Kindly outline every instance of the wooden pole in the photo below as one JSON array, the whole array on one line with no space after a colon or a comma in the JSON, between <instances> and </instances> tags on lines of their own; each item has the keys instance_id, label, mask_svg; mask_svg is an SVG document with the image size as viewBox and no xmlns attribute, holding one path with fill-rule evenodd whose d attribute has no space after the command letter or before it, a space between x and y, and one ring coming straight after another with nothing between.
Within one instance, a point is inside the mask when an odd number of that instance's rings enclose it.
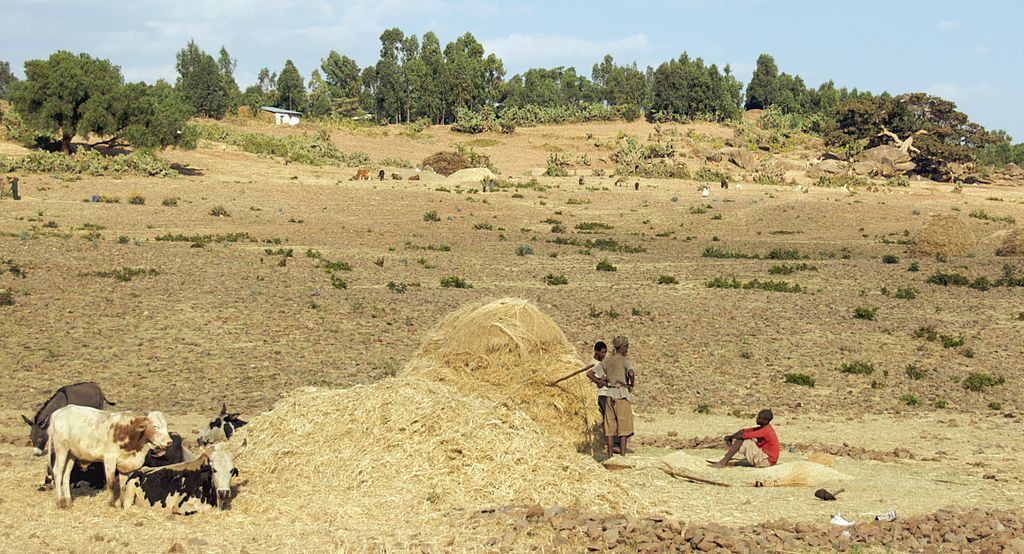
<instances>
[{"instance_id":1,"label":"wooden pole","mask_svg":"<svg viewBox=\"0 0 1024 554\"><path fill-rule=\"evenodd\" d=\"M595 364L591 364L583 368L575 371L571 373L548 384L549 386L553 386L572 377L573 377L590 369Z\"/></svg>"}]
</instances>

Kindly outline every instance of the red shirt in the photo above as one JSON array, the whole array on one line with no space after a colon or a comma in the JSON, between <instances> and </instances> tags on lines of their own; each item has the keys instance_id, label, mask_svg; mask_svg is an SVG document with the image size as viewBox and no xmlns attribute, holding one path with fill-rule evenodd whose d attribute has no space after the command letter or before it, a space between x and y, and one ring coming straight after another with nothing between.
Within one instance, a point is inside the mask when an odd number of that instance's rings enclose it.
<instances>
[{"instance_id":1,"label":"red shirt","mask_svg":"<svg viewBox=\"0 0 1024 554\"><path fill-rule=\"evenodd\" d=\"M742 436L743 440L750 439L755 440L756 444L766 455L772 465L776 464L780 451L780 444L775 432L770 423L761 427L744 429Z\"/></svg>"}]
</instances>

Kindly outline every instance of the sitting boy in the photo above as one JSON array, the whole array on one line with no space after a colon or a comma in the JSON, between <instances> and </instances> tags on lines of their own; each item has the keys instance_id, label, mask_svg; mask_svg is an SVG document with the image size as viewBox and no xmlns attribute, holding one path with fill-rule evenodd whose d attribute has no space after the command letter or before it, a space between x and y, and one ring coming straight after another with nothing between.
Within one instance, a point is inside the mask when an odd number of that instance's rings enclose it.
<instances>
[{"instance_id":1,"label":"sitting boy","mask_svg":"<svg viewBox=\"0 0 1024 554\"><path fill-rule=\"evenodd\" d=\"M757 427L742 429L731 435L725 437L728 448L724 457L718 462L708 461L713 467L724 468L732 457L738 453L743 456L747 464L753 467L763 468L775 465L778 459L780 450L780 444L773 428L770 424L773 418L773 413L768 408L759 412L756 419Z\"/></svg>"}]
</instances>

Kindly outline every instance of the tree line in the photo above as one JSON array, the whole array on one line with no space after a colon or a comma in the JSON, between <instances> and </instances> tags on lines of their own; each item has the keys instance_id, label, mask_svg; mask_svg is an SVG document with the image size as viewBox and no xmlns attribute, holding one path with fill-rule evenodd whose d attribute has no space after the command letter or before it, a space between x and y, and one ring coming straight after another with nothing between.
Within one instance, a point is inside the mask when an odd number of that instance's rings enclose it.
<instances>
[{"instance_id":1,"label":"tree line","mask_svg":"<svg viewBox=\"0 0 1024 554\"><path fill-rule=\"evenodd\" d=\"M216 58L190 40L176 55L177 80L173 86L161 80L154 85L124 83L118 67L85 54L55 53L47 60L31 60L25 63L26 81L17 83L6 62L0 62L0 97L7 97L26 121L38 130L59 135L62 149L69 150L71 136L102 135L150 148L188 142L187 118L197 116L219 119L246 106L252 114L264 105L295 110L314 118L367 118L379 123L465 123L459 128L474 131L498 127L476 124L481 116L498 122L504 115L510 130L516 124L645 117L650 121L737 120L745 109L768 109L786 116L793 127L823 136L830 146L854 151L879 144L882 126L902 136L924 129L930 132L918 141L932 155L955 161L978 159L992 163L1024 162L1024 145L1013 145L1007 133L989 131L972 122L949 101L922 93L894 96L838 87L831 81L810 88L800 76L780 72L772 56L761 54L750 82L744 86L728 65L721 67L684 53L655 67L616 63L611 54L594 64L588 77L572 67L533 68L507 78L502 60L486 50L469 31L443 46L432 31L419 38L392 27L380 35L381 49L376 63L361 68L354 59L331 50L306 80L291 59L278 71L262 68L254 84L242 90L233 76L238 63L222 45Z\"/></svg>"}]
</instances>

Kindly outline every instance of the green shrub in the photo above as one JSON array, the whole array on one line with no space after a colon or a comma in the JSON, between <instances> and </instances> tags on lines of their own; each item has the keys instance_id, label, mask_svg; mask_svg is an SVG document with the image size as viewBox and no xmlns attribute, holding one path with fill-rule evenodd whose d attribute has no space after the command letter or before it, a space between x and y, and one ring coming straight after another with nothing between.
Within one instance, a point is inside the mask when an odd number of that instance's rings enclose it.
<instances>
[{"instance_id":1,"label":"green shrub","mask_svg":"<svg viewBox=\"0 0 1024 554\"><path fill-rule=\"evenodd\" d=\"M717 277L705 283L706 288L738 289L742 288L742 283L734 277L728 279L721 277Z\"/></svg>"},{"instance_id":2,"label":"green shrub","mask_svg":"<svg viewBox=\"0 0 1024 554\"><path fill-rule=\"evenodd\" d=\"M0 173L19 171L30 173L46 173L76 175L107 176L139 176L174 177L179 174L170 164L156 157L151 153L139 151L121 155L106 155L97 151L84 148L69 156L59 152L33 151L23 156L15 158L0 158Z\"/></svg>"},{"instance_id":3,"label":"green shrub","mask_svg":"<svg viewBox=\"0 0 1024 554\"><path fill-rule=\"evenodd\" d=\"M975 392L979 392L987 388L1004 384L1006 379L1002 376L994 377L990 375L981 373L977 373L971 372L962 382L962 386L966 389Z\"/></svg>"},{"instance_id":4,"label":"green shrub","mask_svg":"<svg viewBox=\"0 0 1024 554\"><path fill-rule=\"evenodd\" d=\"M108 271L100 271L84 273L82 275L108 278L112 278L119 282L128 282L137 277L159 276L159 272L153 268L134 268L125 266L121 268Z\"/></svg>"},{"instance_id":5,"label":"green shrub","mask_svg":"<svg viewBox=\"0 0 1024 554\"><path fill-rule=\"evenodd\" d=\"M927 371L920 369L914 364L908 364L905 368L905 372L908 377L913 380L919 380L924 379L927 375Z\"/></svg>"},{"instance_id":6,"label":"green shrub","mask_svg":"<svg viewBox=\"0 0 1024 554\"><path fill-rule=\"evenodd\" d=\"M678 280L673 276L665 275L661 275L657 280L657 284L662 285L667 285L678 284Z\"/></svg>"},{"instance_id":7,"label":"green shrub","mask_svg":"<svg viewBox=\"0 0 1024 554\"><path fill-rule=\"evenodd\" d=\"M347 289L348 284L346 280L337 275L332 273L330 276L330 281L333 288L341 290L342 289Z\"/></svg>"},{"instance_id":8,"label":"green shrub","mask_svg":"<svg viewBox=\"0 0 1024 554\"><path fill-rule=\"evenodd\" d=\"M788 373L784 375L785 383L799 385L797 386L815 387L815 380L811 377L805 374L799 373Z\"/></svg>"},{"instance_id":9,"label":"green shrub","mask_svg":"<svg viewBox=\"0 0 1024 554\"><path fill-rule=\"evenodd\" d=\"M940 271L928 277L927 283L945 286L967 286L970 284L970 280L966 277L958 273L945 273Z\"/></svg>"},{"instance_id":10,"label":"green shrub","mask_svg":"<svg viewBox=\"0 0 1024 554\"><path fill-rule=\"evenodd\" d=\"M597 264L596 269L599 271L612 272L617 271L617 267L610 262L606 259L601 259Z\"/></svg>"},{"instance_id":11,"label":"green shrub","mask_svg":"<svg viewBox=\"0 0 1024 554\"><path fill-rule=\"evenodd\" d=\"M598 222L581 222L574 227L578 230L584 231L603 230L610 230L614 228L612 225L604 223Z\"/></svg>"},{"instance_id":12,"label":"green shrub","mask_svg":"<svg viewBox=\"0 0 1024 554\"><path fill-rule=\"evenodd\" d=\"M773 248L766 257L766 259L777 260L797 260L807 258L796 249Z\"/></svg>"},{"instance_id":13,"label":"green shrub","mask_svg":"<svg viewBox=\"0 0 1024 554\"><path fill-rule=\"evenodd\" d=\"M452 288L467 289L472 288L472 285L467 282L461 277L452 275L441 278L440 282L441 288Z\"/></svg>"},{"instance_id":14,"label":"green shrub","mask_svg":"<svg viewBox=\"0 0 1024 554\"><path fill-rule=\"evenodd\" d=\"M783 264L773 265L768 271L769 274L774 275L787 275L801 271L816 271L817 269L815 266L804 263L798 264Z\"/></svg>"},{"instance_id":15,"label":"green shrub","mask_svg":"<svg viewBox=\"0 0 1024 554\"><path fill-rule=\"evenodd\" d=\"M905 394L900 396L900 401L904 403L905 405L910 406L918 406L922 404L921 400L915 396L911 394Z\"/></svg>"},{"instance_id":16,"label":"green shrub","mask_svg":"<svg viewBox=\"0 0 1024 554\"><path fill-rule=\"evenodd\" d=\"M939 409L943 409L947 408L948 404L946 400L942 399L937 399L932 403L932 407Z\"/></svg>"},{"instance_id":17,"label":"green shrub","mask_svg":"<svg viewBox=\"0 0 1024 554\"><path fill-rule=\"evenodd\" d=\"M474 230L492 230L493 228L494 227L490 224L485 222L478 222L473 225Z\"/></svg>"},{"instance_id":18,"label":"green shrub","mask_svg":"<svg viewBox=\"0 0 1024 554\"><path fill-rule=\"evenodd\" d=\"M916 298L917 294L917 290L911 287L903 287L898 289L893 295L894 298L911 300Z\"/></svg>"},{"instance_id":19,"label":"green shrub","mask_svg":"<svg viewBox=\"0 0 1024 554\"><path fill-rule=\"evenodd\" d=\"M140 194L136 193L132 193L128 198L127 203L131 205L145 205L145 198Z\"/></svg>"},{"instance_id":20,"label":"green shrub","mask_svg":"<svg viewBox=\"0 0 1024 554\"><path fill-rule=\"evenodd\" d=\"M14 301L13 292L9 290L0 290L0 306L13 306L15 302Z\"/></svg>"},{"instance_id":21,"label":"green shrub","mask_svg":"<svg viewBox=\"0 0 1024 554\"><path fill-rule=\"evenodd\" d=\"M428 222L439 222L440 218L436 211L426 211L423 216L423 221Z\"/></svg>"},{"instance_id":22,"label":"green shrub","mask_svg":"<svg viewBox=\"0 0 1024 554\"><path fill-rule=\"evenodd\" d=\"M178 203L178 199L175 197L166 197L161 202L162 206L169 207L177 207Z\"/></svg>"},{"instance_id":23,"label":"green shrub","mask_svg":"<svg viewBox=\"0 0 1024 554\"><path fill-rule=\"evenodd\" d=\"M567 285L570 281L563 275L555 275L549 273L544 277L544 281L547 285L554 286Z\"/></svg>"},{"instance_id":24,"label":"green shrub","mask_svg":"<svg viewBox=\"0 0 1024 554\"><path fill-rule=\"evenodd\" d=\"M939 335L939 339L940 339L944 348L955 348L963 345L964 342L962 337L947 335Z\"/></svg>"},{"instance_id":25,"label":"green shrub","mask_svg":"<svg viewBox=\"0 0 1024 554\"><path fill-rule=\"evenodd\" d=\"M923 326L914 331L914 336L917 338L923 338L930 342L938 341L938 334L932 326Z\"/></svg>"},{"instance_id":26,"label":"green shrub","mask_svg":"<svg viewBox=\"0 0 1024 554\"><path fill-rule=\"evenodd\" d=\"M706 213L714 208L709 204L702 204L697 206L691 206L689 209L689 213L697 215Z\"/></svg>"},{"instance_id":27,"label":"green shrub","mask_svg":"<svg viewBox=\"0 0 1024 554\"><path fill-rule=\"evenodd\" d=\"M873 321L879 308L875 307L855 307L853 314L854 319L860 319Z\"/></svg>"},{"instance_id":28,"label":"green shrub","mask_svg":"<svg viewBox=\"0 0 1024 554\"><path fill-rule=\"evenodd\" d=\"M571 166L571 161L567 155L556 153L551 153L548 158L547 165L544 175L551 177L564 177L569 175L569 169Z\"/></svg>"},{"instance_id":29,"label":"green shrub","mask_svg":"<svg viewBox=\"0 0 1024 554\"><path fill-rule=\"evenodd\" d=\"M230 213L224 206L218 205L212 208L209 213L211 216L218 217L230 217Z\"/></svg>"},{"instance_id":30,"label":"green shrub","mask_svg":"<svg viewBox=\"0 0 1024 554\"><path fill-rule=\"evenodd\" d=\"M918 262L914 260L908 267L907 271L910 272L917 272L920 270L920 266Z\"/></svg>"},{"instance_id":31,"label":"green shrub","mask_svg":"<svg viewBox=\"0 0 1024 554\"><path fill-rule=\"evenodd\" d=\"M533 255L534 251L531 245L525 244L521 244L516 246L516 252L517 256L522 256Z\"/></svg>"},{"instance_id":32,"label":"green shrub","mask_svg":"<svg viewBox=\"0 0 1024 554\"><path fill-rule=\"evenodd\" d=\"M710 258L733 259L756 259L758 256L731 250L730 249L716 246L709 246L704 249L702 256Z\"/></svg>"},{"instance_id":33,"label":"green shrub","mask_svg":"<svg viewBox=\"0 0 1024 554\"><path fill-rule=\"evenodd\" d=\"M861 361L856 361L851 363L844 363L840 365L839 370L841 373L863 375L874 373L875 369L874 364Z\"/></svg>"},{"instance_id":34,"label":"green shrub","mask_svg":"<svg viewBox=\"0 0 1024 554\"><path fill-rule=\"evenodd\" d=\"M899 263L899 257L891 254L889 254L882 257L882 262L885 264L895 264Z\"/></svg>"},{"instance_id":35,"label":"green shrub","mask_svg":"<svg viewBox=\"0 0 1024 554\"><path fill-rule=\"evenodd\" d=\"M289 162L317 166L342 166L355 167L368 164L371 160L365 153L357 152L346 154L337 148L327 129L319 129L314 135L292 135L276 136L255 132L245 132L227 128L218 124L198 124L199 138L231 145L243 151L257 155L283 158Z\"/></svg>"}]
</instances>

